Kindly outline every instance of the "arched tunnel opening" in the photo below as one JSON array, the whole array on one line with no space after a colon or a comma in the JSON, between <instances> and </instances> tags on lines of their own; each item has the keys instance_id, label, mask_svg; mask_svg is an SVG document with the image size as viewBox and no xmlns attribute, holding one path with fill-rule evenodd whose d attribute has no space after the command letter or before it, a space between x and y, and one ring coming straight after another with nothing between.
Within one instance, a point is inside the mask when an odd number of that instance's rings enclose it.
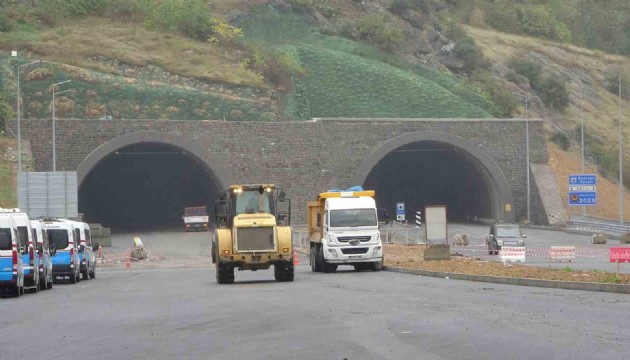
<instances>
[{"instance_id":1,"label":"arched tunnel opening","mask_svg":"<svg viewBox=\"0 0 630 360\"><path fill-rule=\"evenodd\" d=\"M369 173L363 185L367 189L375 189L377 196L377 205L382 211L386 209L391 220L396 220L396 202L405 202L405 217L408 222L414 223L416 210L424 213L425 206L436 205L447 205L448 221L470 221L493 220L498 218L501 202L492 183L491 176L479 160L465 150L451 144L434 141L419 141L402 146L390 152L377 163Z\"/></svg>"},{"instance_id":2,"label":"arched tunnel opening","mask_svg":"<svg viewBox=\"0 0 630 360\"><path fill-rule=\"evenodd\" d=\"M214 202L218 189L217 183L205 165L196 157L173 145L147 142L134 144L123 147L111 153L103 159L87 174L79 189L79 212L83 213L85 221L100 223L117 231L150 231L162 229L183 228L182 216L185 207L206 206L211 220L214 215Z\"/></svg>"}]
</instances>

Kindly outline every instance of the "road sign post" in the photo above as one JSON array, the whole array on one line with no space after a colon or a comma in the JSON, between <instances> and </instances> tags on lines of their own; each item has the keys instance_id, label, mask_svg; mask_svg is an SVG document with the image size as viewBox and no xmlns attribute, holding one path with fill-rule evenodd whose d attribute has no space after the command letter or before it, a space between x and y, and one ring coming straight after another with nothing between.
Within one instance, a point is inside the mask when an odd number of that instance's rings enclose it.
<instances>
[{"instance_id":1,"label":"road sign post","mask_svg":"<svg viewBox=\"0 0 630 360\"><path fill-rule=\"evenodd\" d=\"M397 221L405 221L405 203L403 202L398 202L396 208Z\"/></svg>"},{"instance_id":2,"label":"road sign post","mask_svg":"<svg viewBox=\"0 0 630 360\"><path fill-rule=\"evenodd\" d=\"M568 204L572 206L592 206L597 205L597 178L595 174L575 174L573 175L569 175L568 180Z\"/></svg>"}]
</instances>

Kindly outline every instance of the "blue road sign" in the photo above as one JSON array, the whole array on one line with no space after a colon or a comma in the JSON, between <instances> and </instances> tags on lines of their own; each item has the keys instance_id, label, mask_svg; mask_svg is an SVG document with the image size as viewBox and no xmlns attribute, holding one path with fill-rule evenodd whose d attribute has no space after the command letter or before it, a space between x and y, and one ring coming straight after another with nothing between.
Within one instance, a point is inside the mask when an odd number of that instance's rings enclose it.
<instances>
[{"instance_id":1,"label":"blue road sign","mask_svg":"<svg viewBox=\"0 0 630 360\"><path fill-rule=\"evenodd\" d=\"M575 185L597 185L597 176L594 174L572 174L574 175L569 175L569 184L570 186Z\"/></svg>"},{"instance_id":2,"label":"blue road sign","mask_svg":"<svg viewBox=\"0 0 630 360\"><path fill-rule=\"evenodd\" d=\"M569 192L568 200L570 205L597 205L597 195L595 191L587 191L585 192Z\"/></svg>"},{"instance_id":3,"label":"blue road sign","mask_svg":"<svg viewBox=\"0 0 630 360\"><path fill-rule=\"evenodd\" d=\"M405 219L405 203L403 202L398 202L396 208L397 220L400 221L404 221Z\"/></svg>"}]
</instances>

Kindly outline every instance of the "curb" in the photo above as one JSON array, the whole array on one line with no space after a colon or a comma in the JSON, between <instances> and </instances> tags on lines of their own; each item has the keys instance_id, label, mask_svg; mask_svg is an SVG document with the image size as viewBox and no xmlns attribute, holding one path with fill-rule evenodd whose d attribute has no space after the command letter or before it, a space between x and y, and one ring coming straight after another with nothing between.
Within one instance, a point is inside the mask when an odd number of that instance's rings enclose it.
<instances>
[{"instance_id":1,"label":"curb","mask_svg":"<svg viewBox=\"0 0 630 360\"><path fill-rule=\"evenodd\" d=\"M450 279L482 282L526 286L576 290L605 292L630 294L630 285L597 283L573 282L567 281L545 280L521 278L516 278L502 277L483 275L473 275L457 273L440 272L400 268L388 266L384 266L382 270L386 271L405 274L417 275L446 278L447 277Z\"/></svg>"}]
</instances>

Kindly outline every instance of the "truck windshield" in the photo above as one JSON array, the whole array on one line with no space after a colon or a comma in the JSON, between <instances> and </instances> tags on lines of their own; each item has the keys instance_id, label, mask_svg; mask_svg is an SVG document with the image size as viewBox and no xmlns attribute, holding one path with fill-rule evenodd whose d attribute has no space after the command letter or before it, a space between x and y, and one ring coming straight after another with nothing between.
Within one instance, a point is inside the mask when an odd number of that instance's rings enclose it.
<instances>
[{"instance_id":1,"label":"truck windshield","mask_svg":"<svg viewBox=\"0 0 630 360\"><path fill-rule=\"evenodd\" d=\"M517 227L497 227L496 231L497 233L497 237L511 237L516 238L521 237L521 233L519 228Z\"/></svg>"},{"instance_id":2,"label":"truck windshield","mask_svg":"<svg viewBox=\"0 0 630 360\"><path fill-rule=\"evenodd\" d=\"M266 192L261 193L257 190L252 190L248 191L244 191L241 193L235 194L235 210L236 215L241 214L269 213L273 213L272 204L273 204L272 197L272 193Z\"/></svg>"},{"instance_id":3,"label":"truck windshield","mask_svg":"<svg viewBox=\"0 0 630 360\"><path fill-rule=\"evenodd\" d=\"M11 228L0 228L0 250L12 250Z\"/></svg>"},{"instance_id":4,"label":"truck windshield","mask_svg":"<svg viewBox=\"0 0 630 360\"><path fill-rule=\"evenodd\" d=\"M347 227L370 226L377 226L377 218L375 209L345 209L341 210L331 210L330 221L330 227Z\"/></svg>"},{"instance_id":5,"label":"truck windshield","mask_svg":"<svg viewBox=\"0 0 630 360\"><path fill-rule=\"evenodd\" d=\"M64 249L69 246L68 235L68 231L63 229L48 229L49 241L49 246L53 246L57 249Z\"/></svg>"}]
</instances>

